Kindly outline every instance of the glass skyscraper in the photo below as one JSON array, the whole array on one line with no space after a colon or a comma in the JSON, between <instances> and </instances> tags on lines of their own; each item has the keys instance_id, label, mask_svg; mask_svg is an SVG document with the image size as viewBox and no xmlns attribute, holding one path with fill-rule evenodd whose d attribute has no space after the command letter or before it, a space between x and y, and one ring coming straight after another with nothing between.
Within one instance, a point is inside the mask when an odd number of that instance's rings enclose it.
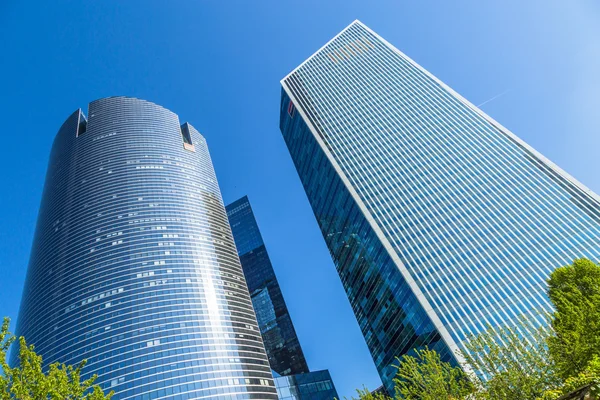
<instances>
[{"instance_id":1,"label":"glass skyscraper","mask_svg":"<svg viewBox=\"0 0 600 400\"><path fill-rule=\"evenodd\" d=\"M328 370L316 371L288 376L274 377L278 395L280 400L339 400L339 396L336 390Z\"/></svg>"},{"instance_id":2,"label":"glass skyscraper","mask_svg":"<svg viewBox=\"0 0 600 400\"><path fill-rule=\"evenodd\" d=\"M461 362L456 352L469 336L492 326L510 324L522 316L542 322L541 312L552 309L545 292L545 281L552 270L584 256L600 262L600 198L358 21L354 22L281 81L280 128L384 385L392 390L395 358L425 345L438 350L447 361Z\"/></svg>"},{"instance_id":3,"label":"glass skyscraper","mask_svg":"<svg viewBox=\"0 0 600 400\"><path fill-rule=\"evenodd\" d=\"M278 375L288 375L308 372L308 367L269 257L251 207L248 198L245 196L230 204L226 208L236 246L248 286L271 367Z\"/></svg>"},{"instance_id":4,"label":"glass skyscraper","mask_svg":"<svg viewBox=\"0 0 600 400\"><path fill-rule=\"evenodd\" d=\"M223 399L277 399L277 393L231 232L205 139L188 123L181 125L176 114L153 103L133 98L115 97L97 100L89 104L88 120L80 110L75 111L62 125L53 144L18 321L17 334L24 335L43 357L45 365L57 361L74 365L87 358L84 379L95 373L102 388L115 391L115 399L123 400L216 398Z\"/></svg>"},{"instance_id":5,"label":"glass skyscraper","mask_svg":"<svg viewBox=\"0 0 600 400\"><path fill-rule=\"evenodd\" d=\"M226 207L234 239L249 289L270 364L274 372L275 382L280 400L333 400L339 398L328 369L310 372L283 297L251 206L246 195Z\"/></svg>"}]
</instances>

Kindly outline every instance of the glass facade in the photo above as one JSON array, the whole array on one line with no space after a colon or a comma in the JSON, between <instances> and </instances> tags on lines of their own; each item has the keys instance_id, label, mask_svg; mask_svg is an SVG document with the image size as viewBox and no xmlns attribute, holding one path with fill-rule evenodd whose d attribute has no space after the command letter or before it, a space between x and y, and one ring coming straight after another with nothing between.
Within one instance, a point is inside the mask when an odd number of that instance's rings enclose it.
<instances>
[{"instance_id":1,"label":"glass facade","mask_svg":"<svg viewBox=\"0 0 600 400\"><path fill-rule=\"evenodd\" d=\"M288 375L308 372L308 367L280 288L278 283L250 204L248 198L244 196L226 207L234 239L248 286L271 367L278 375Z\"/></svg>"},{"instance_id":2,"label":"glass facade","mask_svg":"<svg viewBox=\"0 0 600 400\"><path fill-rule=\"evenodd\" d=\"M133 98L115 97L90 102L88 121L79 109L69 117L59 131L53 144L18 321L17 334L24 335L43 357L45 365L57 361L75 364L87 358L83 379L98 373L98 382L105 391L115 390L115 399L126 400L219 398L224 399L277 399L276 390L205 140L189 123L181 126L177 115L153 103Z\"/></svg>"},{"instance_id":3,"label":"glass facade","mask_svg":"<svg viewBox=\"0 0 600 400\"><path fill-rule=\"evenodd\" d=\"M280 128L377 368L388 391L392 390L395 358L424 345L435 348L450 362L461 362L456 353L469 335L481 332L487 325L496 326L510 323L523 316L543 323L540 312L552 309L545 292L545 281L552 270L582 256L600 262L600 198L358 21L354 22L281 81Z\"/></svg>"},{"instance_id":4,"label":"glass facade","mask_svg":"<svg viewBox=\"0 0 600 400\"><path fill-rule=\"evenodd\" d=\"M275 383L280 400L329 400L340 399L333 384L329 371L323 370L321 371L315 371L291 376L275 377Z\"/></svg>"}]
</instances>

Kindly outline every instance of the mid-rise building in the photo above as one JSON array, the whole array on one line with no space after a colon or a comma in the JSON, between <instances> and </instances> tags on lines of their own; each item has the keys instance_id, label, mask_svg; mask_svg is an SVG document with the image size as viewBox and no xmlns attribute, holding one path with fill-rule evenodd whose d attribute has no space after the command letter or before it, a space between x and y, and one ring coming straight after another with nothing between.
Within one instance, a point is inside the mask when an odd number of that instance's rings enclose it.
<instances>
[{"instance_id":1,"label":"mid-rise building","mask_svg":"<svg viewBox=\"0 0 600 400\"><path fill-rule=\"evenodd\" d=\"M312 372L286 376L276 376L274 377L278 395L280 400L333 400L340 399L338 395L328 370L312 371Z\"/></svg>"},{"instance_id":2,"label":"mid-rise building","mask_svg":"<svg viewBox=\"0 0 600 400\"><path fill-rule=\"evenodd\" d=\"M75 111L59 129L52 148L18 320L17 334L25 336L43 358L45 366L55 361L74 365L87 358L83 379L98 374L97 383L107 392L113 390L118 400L226 398L231 399L277 399L277 393L206 143L202 135L188 123L181 125L177 114L150 102L127 97L112 97L90 102L87 120L81 110Z\"/></svg>"},{"instance_id":3,"label":"mid-rise building","mask_svg":"<svg viewBox=\"0 0 600 400\"><path fill-rule=\"evenodd\" d=\"M461 363L458 353L470 334L477 334L490 325L495 327L514 323L523 316L542 324L551 304L546 295L546 280L552 270L583 256L600 261L600 198L364 25L356 20L281 81L280 128L380 376L389 392L393 393L396 358L424 345L437 350L448 361Z\"/></svg>"}]
</instances>

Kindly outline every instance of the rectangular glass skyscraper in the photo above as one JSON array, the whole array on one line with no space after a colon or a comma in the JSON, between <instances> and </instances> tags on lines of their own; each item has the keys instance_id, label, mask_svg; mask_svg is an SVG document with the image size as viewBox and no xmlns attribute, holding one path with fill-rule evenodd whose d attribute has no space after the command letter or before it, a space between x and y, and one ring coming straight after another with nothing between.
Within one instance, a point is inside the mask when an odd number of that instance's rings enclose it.
<instances>
[{"instance_id":1,"label":"rectangular glass skyscraper","mask_svg":"<svg viewBox=\"0 0 600 400\"><path fill-rule=\"evenodd\" d=\"M487 325L498 326L512 323L521 316L543 321L540 312L552 309L545 293L545 281L552 270L581 256L600 261L600 198L452 90L357 20L282 80L280 128L384 385L391 391L395 358L423 345L438 350L447 361L460 362L455 353L470 334L481 332Z\"/></svg>"},{"instance_id":2,"label":"rectangular glass skyscraper","mask_svg":"<svg viewBox=\"0 0 600 400\"><path fill-rule=\"evenodd\" d=\"M277 393L280 400L333 400L339 397L328 370L313 371L309 372L307 364L279 285L248 198L244 196L226 207L227 213L242 266L251 295L253 305L270 364L274 374Z\"/></svg>"},{"instance_id":3,"label":"rectangular glass skyscraper","mask_svg":"<svg viewBox=\"0 0 600 400\"><path fill-rule=\"evenodd\" d=\"M271 367L278 375L288 375L308 372L308 367L268 254L251 207L248 198L245 196L229 204L226 208L234 239L251 296L252 301Z\"/></svg>"}]
</instances>

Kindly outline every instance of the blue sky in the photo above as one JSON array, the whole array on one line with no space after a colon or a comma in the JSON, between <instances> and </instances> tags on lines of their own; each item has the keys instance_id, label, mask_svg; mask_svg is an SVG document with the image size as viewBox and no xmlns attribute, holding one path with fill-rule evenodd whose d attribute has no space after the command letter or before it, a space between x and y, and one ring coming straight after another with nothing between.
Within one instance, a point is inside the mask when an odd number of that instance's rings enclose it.
<instances>
[{"instance_id":1,"label":"blue sky","mask_svg":"<svg viewBox=\"0 0 600 400\"><path fill-rule=\"evenodd\" d=\"M279 80L353 20L359 19L475 104L484 103L481 108L598 194L600 190L600 175L597 161L600 144L600 4L593 0L404 1L400 0L208 1L69 1L37 2L2 0L0 4L0 109L2 142L0 166L0 315L16 319L51 143L59 126L70 113L97 98L120 95L143 98L165 106L199 129L207 139L226 204L246 194L250 199L311 369L329 368L342 398L364 384L374 389L380 382L278 128Z\"/></svg>"}]
</instances>

